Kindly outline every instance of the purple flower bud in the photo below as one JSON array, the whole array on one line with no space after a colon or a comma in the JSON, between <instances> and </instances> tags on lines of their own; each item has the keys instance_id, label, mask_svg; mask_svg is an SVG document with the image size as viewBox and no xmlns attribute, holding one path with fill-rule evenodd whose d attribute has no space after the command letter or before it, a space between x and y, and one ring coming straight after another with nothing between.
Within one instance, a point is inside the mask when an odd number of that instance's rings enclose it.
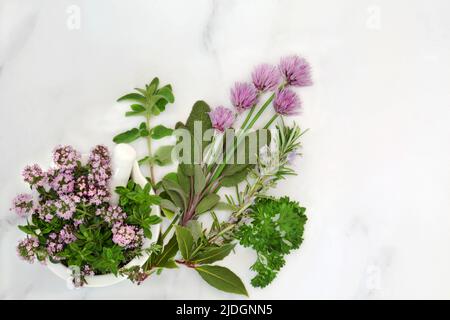
<instances>
[{"instance_id":1,"label":"purple flower bud","mask_svg":"<svg viewBox=\"0 0 450 320\"><path fill-rule=\"evenodd\" d=\"M301 102L296 93L289 89L281 89L276 92L276 96L274 102L274 107L276 112L281 115L287 115L285 116L293 115L297 114L301 106Z\"/></svg>"},{"instance_id":2,"label":"purple flower bud","mask_svg":"<svg viewBox=\"0 0 450 320\"><path fill-rule=\"evenodd\" d=\"M307 86L312 85L312 82L310 72L310 65L305 59L295 55L293 56L285 57L281 59L279 66L280 71L286 81L287 85L300 86Z\"/></svg>"},{"instance_id":3,"label":"purple flower bud","mask_svg":"<svg viewBox=\"0 0 450 320\"><path fill-rule=\"evenodd\" d=\"M257 66L254 70L252 74L252 78L254 86L260 91L264 92L267 91L272 91L276 89L280 81L281 77L279 70L274 66L266 64L262 64Z\"/></svg>"},{"instance_id":4,"label":"purple flower bud","mask_svg":"<svg viewBox=\"0 0 450 320\"><path fill-rule=\"evenodd\" d=\"M218 107L211 111L209 114L212 123L212 127L217 130L221 132L225 132L224 131L232 126L234 122L235 118L235 116L231 110L222 106L218 106Z\"/></svg>"},{"instance_id":5,"label":"purple flower bud","mask_svg":"<svg viewBox=\"0 0 450 320\"><path fill-rule=\"evenodd\" d=\"M239 113L254 106L257 102L258 97L256 88L252 84L246 83L241 83L237 82L231 90L231 101L233 105Z\"/></svg>"}]
</instances>

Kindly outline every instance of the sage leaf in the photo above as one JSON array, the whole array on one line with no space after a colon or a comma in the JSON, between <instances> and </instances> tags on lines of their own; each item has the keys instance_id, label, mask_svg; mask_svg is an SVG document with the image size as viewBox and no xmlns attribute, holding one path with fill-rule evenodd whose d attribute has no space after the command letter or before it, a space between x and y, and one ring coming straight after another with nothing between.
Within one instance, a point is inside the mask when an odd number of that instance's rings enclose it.
<instances>
[{"instance_id":1,"label":"sage leaf","mask_svg":"<svg viewBox=\"0 0 450 320\"><path fill-rule=\"evenodd\" d=\"M126 100L132 100L140 102L145 102L145 97L142 95L138 93L129 93L131 94L127 94L119 98L117 101L118 102Z\"/></svg>"},{"instance_id":2,"label":"sage leaf","mask_svg":"<svg viewBox=\"0 0 450 320\"><path fill-rule=\"evenodd\" d=\"M173 202L167 199L161 199L161 203L160 204L161 208L167 209L173 212L176 212L178 208Z\"/></svg>"},{"instance_id":3,"label":"sage leaf","mask_svg":"<svg viewBox=\"0 0 450 320\"><path fill-rule=\"evenodd\" d=\"M143 105L139 104L133 104L129 107L133 110L132 111L138 112L142 112L146 111L145 107Z\"/></svg>"},{"instance_id":4,"label":"sage leaf","mask_svg":"<svg viewBox=\"0 0 450 320\"><path fill-rule=\"evenodd\" d=\"M173 132L173 129L168 128L162 125L157 125L159 126L155 126L151 131L151 137L156 140L160 139L164 137L171 136Z\"/></svg>"},{"instance_id":5,"label":"sage leaf","mask_svg":"<svg viewBox=\"0 0 450 320\"><path fill-rule=\"evenodd\" d=\"M218 195L213 193L214 194L210 194L201 200L199 204L197 205L195 213L196 212L197 214L201 214L210 210L211 209L219 202L220 198Z\"/></svg>"},{"instance_id":6,"label":"sage leaf","mask_svg":"<svg viewBox=\"0 0 450 320\"><path fill-rule=\"evenodd\" d=\"M189 261L193 251L194 241L194 239L189 229L178 225L178 226L175 227L175 232L178 244L179 249L182 256L185 260Z\"/></svg>"},{"instance_id":7,"label":"sage leaf","mask_svg":"<svg viewBox=\"0 0 450 320\"><path fill-rule=\"evenodd\" d=\"M243 283L239 277L227 268L219 266L206 265L202 265L195 268L195 269L204 280L209 284L219 290L226 292L248 296L247 291Z\"/></svg>"},{"instance_id":8,"label":"sage leaf","mask_svg":"<svg viewBox=\"0 0 450 320\"><path fill-rule=\"evenodd\" d=\"M207 264L222 260L223 259L234 249L235 245L236 244L226 244L219 247L209 247L205 249L198 254L192 259L194 263L201 264Z\"/></svg>"}]
</instances>

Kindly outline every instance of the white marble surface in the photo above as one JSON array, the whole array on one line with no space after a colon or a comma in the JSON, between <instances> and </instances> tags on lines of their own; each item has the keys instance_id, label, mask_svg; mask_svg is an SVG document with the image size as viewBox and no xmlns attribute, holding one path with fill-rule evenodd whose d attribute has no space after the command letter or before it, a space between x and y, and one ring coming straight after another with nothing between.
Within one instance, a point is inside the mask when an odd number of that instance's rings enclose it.
<instances>
[{"instance_id":1,"label":"white marble surface","mask_svg":"<svg viewBox=\"0 0 450 320\"><path fill-rule=\"evenodd\" d=\"M204 99L212 105L228 103L228 88L235 80L246 80L253 64L266 61L275 63L282 54L301 53L313 64L315 86L301 91L305 112L296 120L312 130L304 137L304 157L297 164L300 175L281 184L274 194L286 194L301 201L308 209L309 220L302 249L292 255L274 283L264 290L249 288L251 298L345 298L450 298L450 153L449 149L450 127L450 21L448 17L450 2L446 0L352 0L284 1L262 0L131 1L0 0L0 199L0 299L94 299L239 298L208 287L190 270L168 271L138 287L126 282L111 288L69 291L60 280L43 267L22 262L15 256L15 244L22 235L16 228L17 220L8 210L12 196L26 189L19 176L22 167L29 162L48 163L50 150L59 143L72 144L82 150L96 143L111 144L111 137L135 121L122 117L125 106L114 102L122 93L149 80L156 75L173 85L177 103L157 121L170 125L187 116L189 108L196 99ZM254 258L251 252L241 248L224 261L248 283L252 275L248 269ZM78 8L81 12L79 29L71 16Z\"/></svg>"}]
</instances>

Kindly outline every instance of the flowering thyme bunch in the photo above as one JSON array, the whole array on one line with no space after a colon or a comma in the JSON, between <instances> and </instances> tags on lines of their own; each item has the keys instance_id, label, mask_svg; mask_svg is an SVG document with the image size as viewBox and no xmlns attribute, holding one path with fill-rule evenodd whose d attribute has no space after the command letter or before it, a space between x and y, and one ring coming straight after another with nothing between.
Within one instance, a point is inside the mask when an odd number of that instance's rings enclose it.
<instances>
[{"instance_id":1,"label":"flowering thyme bunch","mask_svg":"<svg viewBox=\"0 0 450 320\"><path fill-rule=\"evenodd\" d=\"M142 188L131 182L125 187L120 187L119 207L108 204L111 193L108 187L112 172L109 150L103 146L96 146L91 151L86 164L81 164L81 154L70 146L57 146L53 153L54 167L45 171L36 164L26 167L23 172L24 181L29 184L33 194L20 194L14 199L11 210L27 220L27 224L18 227L28 236L19 242L17 249L18 255L26 261L31 263L35 261L61 263L68 267L75 267L81 270L81 278L74 278L74 285L79 286L84 283L84 277L96 274L117 273L122 266L139 254L145 236L151 237L150 226L159 222L159 217L151 216L151 205L159 203L159 197L149 195L150 187ZM143 204L146 210L138 210Z\"/></svg>"}]
</instances>

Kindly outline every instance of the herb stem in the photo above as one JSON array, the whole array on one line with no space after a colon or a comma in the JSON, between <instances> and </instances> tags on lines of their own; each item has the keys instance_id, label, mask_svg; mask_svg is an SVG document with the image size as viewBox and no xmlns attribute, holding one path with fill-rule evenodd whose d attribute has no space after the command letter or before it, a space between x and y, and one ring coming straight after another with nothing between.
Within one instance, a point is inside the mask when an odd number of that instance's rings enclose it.
<instances>
[{"instance_id":1,"label":"herb stem","mask_svg":"<svg viewBox=\"0 0 450 320\"><path fill-rule=\"evenodd\" d=\"M154 167L151 161L152 157L152 140L150 132L146 137L148 150L149 158L149 162L148 160L149 165L150 175L150 181L153 188L155 185L155 180ZM150 115L147 114L146 117L147 130L151 131L150 130Z\"/></svg>"},{"instance_id":2,"label":"herb stem","mask_svg":"<svg viewBox=\"0 0 450 320\"><path fill-rule=\"evenodd\" d=\"M244 129L251 117L256 107L257 106L253 106L250 110L245 120L241 126L241 129Z\"/></svg>"},{"instance_id":3,"label":"herb stem","mask_svg":"<svg viewBox=\"0 0 450 320\"><path fill-rule=\"evenodd\" d=\"M278 114L276 113L267 123L264 127L264 129L268 129L273 122L278 118Z\"/></svg>"},{"instance_id":4,"label":"herb stem","mask_svg":"<svg viewBox=\"0 0 450 320\"><path fill-rule=\"evenodd\" d=\"M220 175L224 169L231 156L234 155L234 152L240 144L248 131L248 130L252 128L255 123L259 118L265 110L268 107L275 97L275 93L272 93L272 94L262 106L257 113L250 122L243 130L244 131L240 132L236 144L234 144L233 149L229 154L227 151L226 156L227 156L225 160L216 170L214 175L211 180L211 182L216 180ZM252 111L248 114L253 113Z\"/></svg>"},{"instance_id":5,"label":"herb stem","mask_svg":"<svg viewBox=\"0 0 450 320\"><path fill-rule=\"evenodd\" d=\"M258 112L250 122L246 128L245 129L246 131L253 127L253 126L255 123L266 109L268 107L275 97L275 93L273 93L263 105L259 110Z\"/></svg>"}]
</instances>

